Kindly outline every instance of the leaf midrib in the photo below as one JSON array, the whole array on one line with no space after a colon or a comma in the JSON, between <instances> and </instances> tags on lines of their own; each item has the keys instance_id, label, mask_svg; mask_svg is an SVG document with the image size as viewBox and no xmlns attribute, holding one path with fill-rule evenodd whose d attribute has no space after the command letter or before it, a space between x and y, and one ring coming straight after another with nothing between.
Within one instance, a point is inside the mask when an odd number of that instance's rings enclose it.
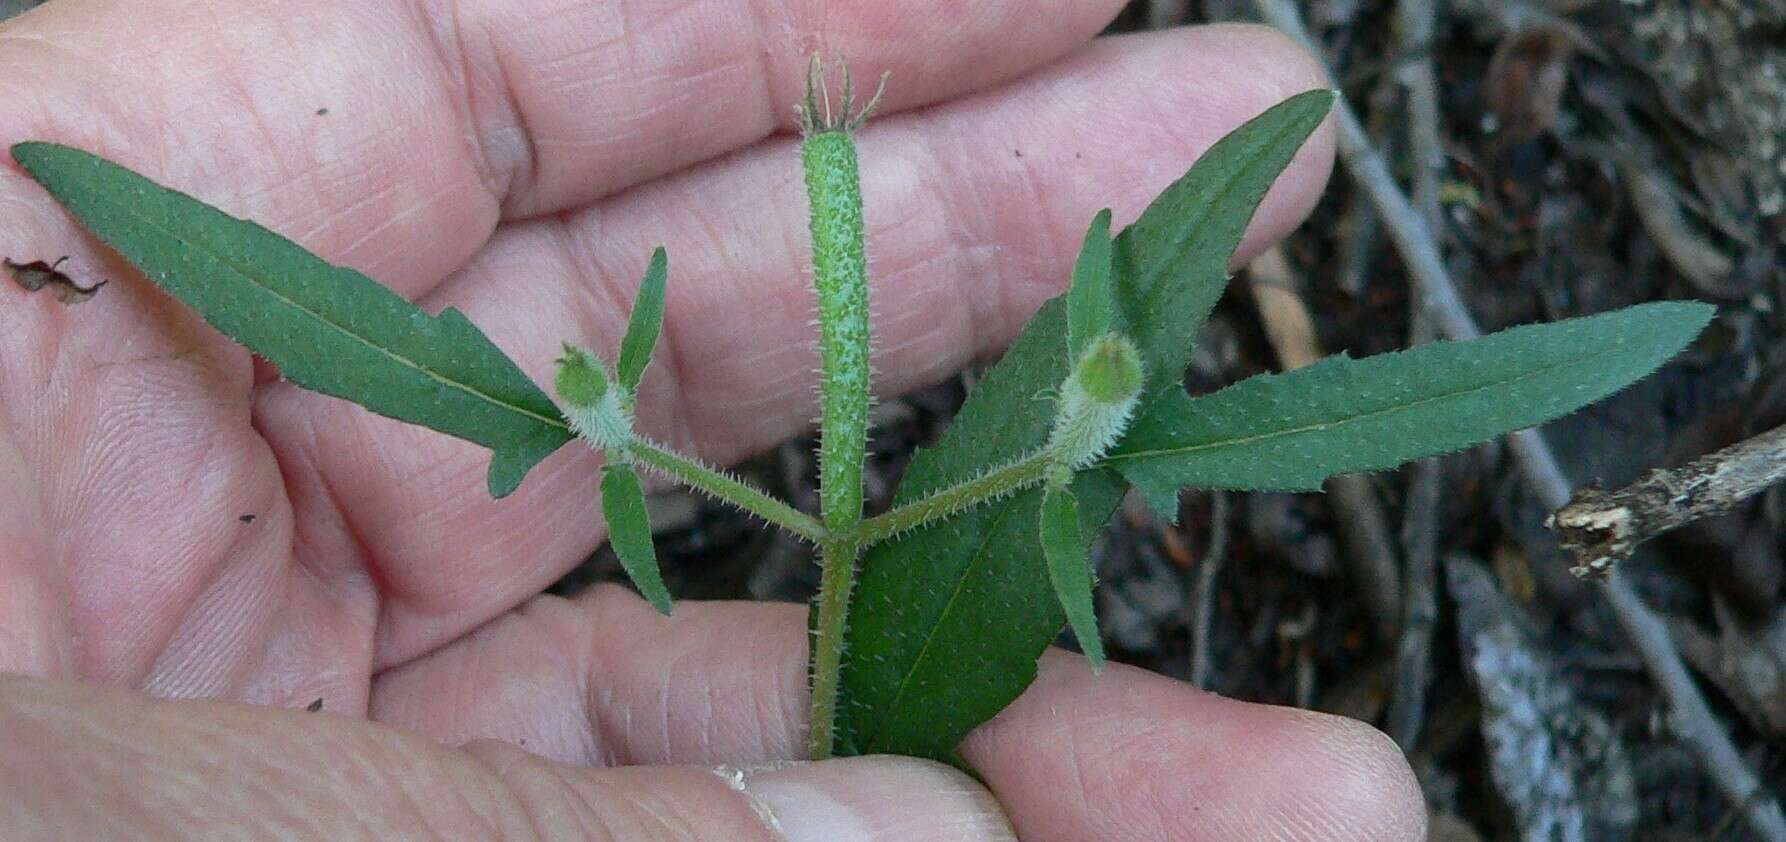
<instances>
[{"instance_id":1,"label":"leaf midrib","mask_svg":"<svg viewBox=\"0 0 1786 842\"><path fill-rule=\"evenodd\" d=\"M441 385L454 389L490 404L568 432L568 425L560 419L548 417L528 409L502 400L445 376L420 363L395 353L258 281L240 265L222 255L195 242L129 206L120 204L122 210L148 227L198 253L206 255L234 272L251 286L264 292L301 313L401 365L411 369ZM76 179L91 191L99 192L99 185L77 175ZM432 323L438 323L439 317L423 312ZM253 225L252 221L229 217L232 221ZM332 269L352 271L321 261ZM281 236L268 230L274 236Z\"/></svg>"},{"instance_id":2,"label":"leaf midrib","mask_svg":"<svg viewBox=\"0 0 1786 842\"><path fill-rule=\"evenodd\" d=\"M1436 395L1418 400L1331 421L1310 424L1248 436L1192 445L1119 453L1107 457L1106 462L1153 457L1181 456L1205 450L1238 447L1274 439L1321 431L1349 424L1359 423L1398 412L1416 409L1426 404L1460 397L1492 389L1510 386L1565 368L1592 362L1602 357L1618 353L1627 349L1616 347L1610 348L1552 365L1537 368L1517 376L1487 383L1471 388Z\"/></svg>"}]
</instances>

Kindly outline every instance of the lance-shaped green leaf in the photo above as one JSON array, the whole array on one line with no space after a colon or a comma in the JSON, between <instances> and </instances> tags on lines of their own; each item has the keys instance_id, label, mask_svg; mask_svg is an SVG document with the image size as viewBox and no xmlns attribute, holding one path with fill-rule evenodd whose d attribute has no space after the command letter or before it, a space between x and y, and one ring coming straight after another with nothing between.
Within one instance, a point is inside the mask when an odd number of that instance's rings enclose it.
<instances>
[{"instance_id":1,"label":"lance-shaped green leaf","mask_svg":"<svg viewBox=\"0 0 1786 842\"><path fill-rule=\"evenodd\" d=\"M644 597L664 615L671 614L671 599L663 581L655 551L641 482L631 466L612 462L604 466L601 488L603 514L609 529L610 542L623 568Z\"/></svg>"},{"instance_id":2,"label":"lance-shaped green leaf","mask_svg":"<svg viewBox=\"0 0 1786 842\"><path fill-rule=\"evenodd\" d=\"M1158 402L1135 423L1107 461L1145 493L1163 503L1185 486L1245 490L1317 490L1330 475L1388 469L1409 461L1466 448L1507 432L1539 424L1603 398L1651 372L1687 345L1714 315L1712 306L1689 302L1661 302L1550 324L1521 326L1467 342L1440 342L1363 359L1333 357L1289 373L1254 377L1204 397L1190 398L1181 393Z\"/></svg>"},{"instance_id":3,"label":"lance-shaped green leaf","mask_svg":"<svg viewBox=\"0 0 1786 842\"><path fill-rule=\"evenodd\" d=\"M967 732L1002 709L1035 678L1037 658L1058 634L1066 619L1050 584L1038 538L1042 490L1033 487L873 547L864 557L850 616L838 750L845 753L900 753L959 763L953 749ZM937 446L917 453L897 494L896 505L911 502L1037 451L1047 439L1054 418L1050 392L1068 373L1065 302L1060 297L1043 306L1000 362L981 381ZM1074 483L1084 535L1094 535L1119 502L1124 485L1112 472L1081 471Z\"/></svg>"},{"instance_id":4,"label":"lance-shaped green leaf","mask_svg":"<svg viewBox=\"0 0 1786 842\"><path fill-rule=\"evenodd\" d=\"M1074 270L1068 294L1068 330L1070 357L1077 360L1091 341L1112 329L1114 302L1111 289L1111 265L1113 244L1110 235L1111 211L1105 208L1095 216L1086 233Z\"/></svg>"},{"instance_id":5,"label":"lance-shaped green leaf","mask_svg":"<svg viewBox=\"0 0 1786 842\"><path fill-rule=\"evenodd\" d=\"M258 224L236 218L87 152L50 143L23 143L12 147L12 156L88 229L215 327L279 367L285 378L307 388L356 402L375 412L472 441L494 451L487 484L493 497L513 492L529 469L571 437L552 401L476 327L453 308L433 317L359 272L330 264Z\"/></svg>"},{"instance_id":6,"label":"lance-shaped green leaf","mask_svg":"<svg viewBox=\"0 0 1786 842\"><path fill-rule=\"evenodd\" d=\"M1095 670L1100 669L1105 659L1093 603L1094 574L1090 566L1087 544L1082 535L1077 501L1070 488L1049 486L1045 490L1040 514L1039 537L1053 589L1083 652Z\"/></svg>"},{"instance_id":7,"label":"lance-shaped green leaf","mask_svg":"<svg viewBox=\"0 0 1786 842\"><path fill-rule=\"evenodd\" d=\"M1260 201L1303 144L1330 111L1336 96L1331 90L1317 90L1300 94L1276 105L1221 139L1202 155L1189 171L1157 197L1137 220L1116 238L1113 254L1116 298L1125 331L1139 346L1150 383L1150 393L1156 395L1178 390L1196 333L1227 285L1228 265Z\"/></svg>"},{"instance_id":8,"label":"lance-shaped green leaf","mask_svg":"<svg viewBox=\"0 0 1786 842\"><path fill-rule=\"evenodd\" d=\"M659 337L664 313L665 290L667 275L667 256L664 248L659 247L654 252L634 302L627 330L621 344L616 376L628 395L634 393L649 362Z\"/></svg>"}]
</instances>

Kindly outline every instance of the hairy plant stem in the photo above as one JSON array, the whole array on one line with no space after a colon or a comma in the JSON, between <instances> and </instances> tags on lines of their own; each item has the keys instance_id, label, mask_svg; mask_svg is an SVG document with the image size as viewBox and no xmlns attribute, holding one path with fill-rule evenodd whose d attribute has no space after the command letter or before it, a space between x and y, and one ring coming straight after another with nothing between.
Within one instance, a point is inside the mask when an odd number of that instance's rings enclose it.
<instances>
[{"instance_id":1,"label":"hairy plant stem","mask_svg":"<svg viewBox=\"0 0 1786 842\"><path fill-rule=\"evenodd\" d=\"M808 759L819 760L834 756L835 726L847 617L861 544L847 538L821 542L822 569L820 589L816 602L817 614L813 631L811 666L811 722L808 740Z\"/></svg>"},{"instance_id":2,"label":"hairy plant stem","mask_svg":"<svg viewBox=\"0 0 1786 842\"><path fill-rule=\"evenodd\" d=\"M863 521L857 529L856 539L866 548L908 531L939 521L978 505L1041 483L1056 460L1048 450L1042 450L1028 457Z\"/></svg>"},{"instance_id":3,"label":"hairy plant stem","mask_svg":"<svg viewBox=\"0 0 1786 842\"><path fill-rule=\"evenodd\" d=\"M815 57L809 76L806 103L800 110L803 139L801 153L808 199L814 289L817 297L821 363L819 475L820 517L828 537L821 543L822 569L812 661L812 698L809 753L814 760L831 756L849 601L860 547L856 532L862 516L871 373L869 295L859 169L853 135L875 103L854 114L853 90L846 67L841 110L834 113L824 89L823 66Z\"/></svg>"},{"instance_id":4,"label":"hairy plant stem","mask_svg":"<svg viewBox=\"0 0 1786 842\"><path fill-rule=\"evenodd\" d=\"M822 545L830 534L818 520L742 481L640 437L634 437L623 454L626 459L658 472L681 484L691 487L757 516L810 542Z\"/></svg>"}]
</instances>

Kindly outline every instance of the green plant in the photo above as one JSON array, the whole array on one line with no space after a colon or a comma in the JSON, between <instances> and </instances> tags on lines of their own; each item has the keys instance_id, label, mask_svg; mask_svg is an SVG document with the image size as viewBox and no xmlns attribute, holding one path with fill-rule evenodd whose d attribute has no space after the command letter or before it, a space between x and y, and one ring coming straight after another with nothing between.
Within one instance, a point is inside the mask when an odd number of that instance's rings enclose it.
<instances>
[{"instance_id":1,"label":"green plant","mask_svg":"<svg viewBox=\"0 0 1786 842\"><path fill-rule=\"evenodd\" d=\"M297 384L491 448L488 488L495 498L510 494L539 460L578 436L605 455L601 503L616 553L643 595L666 614L672 605L658 570L638 471L652 471L742 508L818 547L824 570L813 622L811 754L894 752L950 760L962 735L1012 701L1032 679L1041 652L1068 623L1094 665L1101 663L1087 546L1129 485L1170 518L1181 487L1312 490L1336 473L1377 470L1460 448L1573 411L1645 375L1686 345L1712 316L1706 304L1664 303L1360 360L1338 357L1293 373L1258 377L1194 398L1180 386L1193 335L1225 286L1227 264L1264 193L1332 107L1334 93L1314 90L1275 106L1213 146L1134 223L1113 238L1108 210L1092 219L1066 294L1046 304L973 392L945 437L915 457L891 510L865 518L861 480L870 402L870 332L862 202L853 137L874 103L856 112L848 84L835 113L816 65L801 113L822 363L819 514L811 515L641 436L633 427L634 401L661 329L668 265L662 248L649 260L616 361L567 343L555 377L558 405L456 310L430 316L360 273L325 263L294 243L83 151L42 142L13 146L13 157L90 230L218 328L271 361Z\"/></svg>"}]
</instances>

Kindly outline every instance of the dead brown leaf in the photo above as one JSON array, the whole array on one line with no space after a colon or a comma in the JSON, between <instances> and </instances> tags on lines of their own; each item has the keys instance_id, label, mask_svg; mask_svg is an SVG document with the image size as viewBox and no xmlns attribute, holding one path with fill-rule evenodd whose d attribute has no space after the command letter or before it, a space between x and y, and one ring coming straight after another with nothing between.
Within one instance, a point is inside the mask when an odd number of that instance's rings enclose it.
<instances>
[{"instance_id":1,"label":"dead brown leaf","mask_svg":"<svg viewBox=\"0 0 1786 842\"><path fill-rule=\"evenodd\" d=\"M1570 61L1576 50L1574 42L1564 33L1543 26L1512 33L1499 43L1487 70L1485 92L1487 104L1500 123L1502 145L1511 145L1533 139L1549 131L1556 121L1568 79Z\"/></svg>"},{"instance_id":2,"label":"dead brown leaf","mask_svg":"<svg viewBox=\"0 0 1786 842\"><path fill-rule=\"evenodd\" d=\"M106 284L102 280L89 287L83 287L57 268L68 259L65 255L51 264L40 260L20 264L8 258L0 261L15 282L27 291L36 292L48 287L60 303L71 305L82 303L90 299Z\"/></svg>"}]
</instances>

